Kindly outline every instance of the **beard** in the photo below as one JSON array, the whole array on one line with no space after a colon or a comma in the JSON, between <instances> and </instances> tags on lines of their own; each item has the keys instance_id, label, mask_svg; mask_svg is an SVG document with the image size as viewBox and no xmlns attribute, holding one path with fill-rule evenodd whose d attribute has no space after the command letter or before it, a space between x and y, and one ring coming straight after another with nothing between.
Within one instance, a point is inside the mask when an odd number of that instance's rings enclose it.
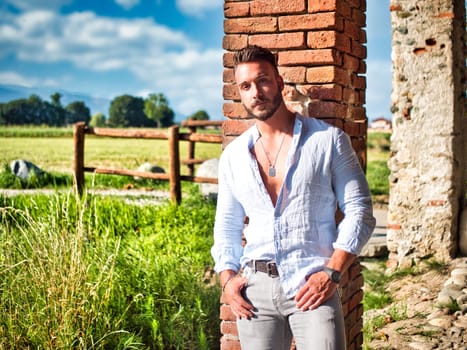
<instances>
[{"instance_id":1,"label":"beard","mask_svg":"<svg viewBox=\"0 0 467 350\"><path fill-rule=\"evenodd\" d=\"M265 109L257 112L253 110L256 105L256 103L253 104L251 108L247 107L244 103L243 105L248 113L248 117L256 119L260 121L265 121L272 117L278 109L281 104L282 100L282 94L280 89L275 96L271 100L261 99L256 100L257 103L262 103L266 102L267 104L264 105Z\"/></svg>"}]
</instances>

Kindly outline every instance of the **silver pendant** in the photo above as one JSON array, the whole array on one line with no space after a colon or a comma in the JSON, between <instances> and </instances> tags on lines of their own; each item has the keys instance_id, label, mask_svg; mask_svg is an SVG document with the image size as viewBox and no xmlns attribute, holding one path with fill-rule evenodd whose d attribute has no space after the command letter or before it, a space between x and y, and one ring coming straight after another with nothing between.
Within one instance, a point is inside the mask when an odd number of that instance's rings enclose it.
<instances>
[{"instance_id":1,"label":"silver pendant","mask_svg":"<svg viewBox=\"0 0 467 350\"><path fill-rule=\"evenodd\" d=\"M269 168L268 173L270 177L275 177L276 175L276 170L274 166L270 165Z\"/></svg>"}]
</instances>

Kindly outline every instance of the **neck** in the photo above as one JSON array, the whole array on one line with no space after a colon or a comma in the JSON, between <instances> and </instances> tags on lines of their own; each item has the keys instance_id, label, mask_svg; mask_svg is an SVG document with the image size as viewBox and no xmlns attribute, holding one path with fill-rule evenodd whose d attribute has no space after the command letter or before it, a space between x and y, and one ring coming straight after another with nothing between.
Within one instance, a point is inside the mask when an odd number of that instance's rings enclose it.
<instances>
[{"instance_id":1,"label":"neck","mask_svg":"<svg viewBox=\"0 0 467 350\"><path fill-rule=\"evenodd\" d=\"M293 126L295 121L295 114L286 108L278 110L276 114L267 120L263 121L257 120L256 124L259 131L262 136L273 137L280 134L285 133L289 133L293 130Z\"/></svg>"}]
</instances>

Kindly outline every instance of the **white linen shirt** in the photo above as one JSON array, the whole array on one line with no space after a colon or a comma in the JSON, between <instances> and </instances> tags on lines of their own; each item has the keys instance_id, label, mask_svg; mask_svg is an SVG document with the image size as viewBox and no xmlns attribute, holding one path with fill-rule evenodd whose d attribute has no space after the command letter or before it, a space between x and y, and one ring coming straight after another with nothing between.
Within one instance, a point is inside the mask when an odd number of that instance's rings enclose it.
<instances>
[{"instance_id":1,"label":"white linen shirt","mask_svg":"<svg viewBox=\"0 0 467 350\"><path fill-rule=\"evenodd\" d=\"M275 208L262 180L256 160L251 151L260 136L257 126L253 126L229 144L222 153L219 164L218 196L214 230L214 244L211 250L215 263L215 269L218 273L227 269L238 271L242 268L247 276L249 267L245 265L251 260L274 260L277 264L282 288L288 297L294 297L309 275L322 269L336 248L358 255L370 237L375 225L369 188L348 136L341 130L315 118L306 118L296 114L292 143L287 156L285 176ZM335 214L337 205L345 216L336 228ZM242 233L247 243L242 246ZM244 225L245 216L250 220Z\"/></svg>"}]
</instances>

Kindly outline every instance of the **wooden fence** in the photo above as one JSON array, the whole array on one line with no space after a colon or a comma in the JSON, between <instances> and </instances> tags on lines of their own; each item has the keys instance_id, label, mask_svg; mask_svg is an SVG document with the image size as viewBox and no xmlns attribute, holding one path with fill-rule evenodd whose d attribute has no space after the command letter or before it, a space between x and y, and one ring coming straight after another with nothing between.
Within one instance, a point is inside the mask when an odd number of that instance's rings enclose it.
<instances>
[{"instance_id":1,"label":"wooden fence","mask_svg":"<svg viewBox=\"0 0 467 350\"><path fill-rule=\"evenodd\" d=\"M194 175L194 166L205 161L201 159L195 159L195 146L196 142L212 143L222 143L222 135L212 134L201 134L196 132L198 127L206 127L211 126L218 127L222 125L222 121L188 121L181 124L189 129L189 133L181 133L178 126L173 126L169 128L167 132L158 130L144 129L126 129L94 128L86 126L84 122L79 122L74 125L74 134L73 138L74 150L74 165L73 163L75 187L77 191L81 194L84 188L84 173L87 172L102 174L121 175L170 181L170 196L172 201L176 203L181 203L181 181L188 181L198 183L208 183L217 184L217 178L205 177L198 177ZM169 156L169 168L168 173L155 173L145 172L123 169L115 169L85 166L84 162L85 140L85 134L106 137L123 138L156 139L168 140ZM188 159L180 161L180 149L179 145L180 141L188 141ZM189 175L181 175L180 169L182 164L187 165L189 170Z\"/></svg>"}]
</instances>

